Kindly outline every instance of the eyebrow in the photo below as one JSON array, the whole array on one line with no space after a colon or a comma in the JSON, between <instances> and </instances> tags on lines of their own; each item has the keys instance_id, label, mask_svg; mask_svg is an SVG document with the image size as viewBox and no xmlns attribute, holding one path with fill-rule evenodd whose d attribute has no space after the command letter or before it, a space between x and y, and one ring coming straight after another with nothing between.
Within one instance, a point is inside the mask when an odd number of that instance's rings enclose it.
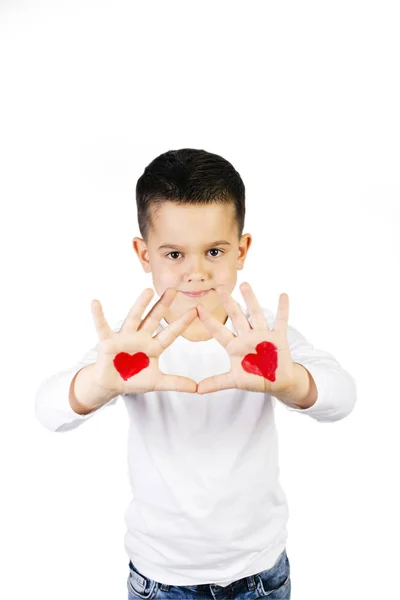
<instances>
[{"instance_id":1,"label":"eyebrow","mask_svg":"<svg viewBox=\"0 0 400 600\"><path fill-rule=\"evenodd\" d=\"M216 241L206 245L207 247L211 247L219 245L231 245L229 241L223 240L218 240ZM180 246L172 244L165 244L160 246L159 246L157 250L159 250L165 248L173 248L178 249L183 247L181 246Z\"/></svg>"}]
</instances>

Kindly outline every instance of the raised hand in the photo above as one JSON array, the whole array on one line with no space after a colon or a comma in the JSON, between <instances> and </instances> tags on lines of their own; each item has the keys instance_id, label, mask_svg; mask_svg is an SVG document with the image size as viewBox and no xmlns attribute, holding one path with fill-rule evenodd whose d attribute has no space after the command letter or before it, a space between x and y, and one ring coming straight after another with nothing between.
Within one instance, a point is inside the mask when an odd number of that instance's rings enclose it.
<instances>
[{"instance_id":1,"label":"raised hand","mask_svg":"<svg viewBox=\"0 0 400 600\"><path fill-rule=\"evenodd\" d=\"M158 359L160 355L190 324L198 315L194 307L153 337L154 332L176 296L176 288L167 288L161 297L142 321L142 315L154 294L152 288L146 288L138 298L130 310L119 331L113 331L105 319L99 300L93 300L91 306L94 323L100 340L93 375L96 384L103 390L121 394L130 394L164 390L171 390L196 393L197 383L190 378L163 373L159 370Z\"/></svg>"},{"instance_id":2,"label":"raised hand","mask_svg":"<svg viewBox=\"0 0 400 600\"><path fill-rule=\"evenodd\" d=\"M246 282L239 286L249 312L252 322L252 326L243 313L240 307L230 294L220 288L215 289L221 298L224 307L236 330L237 335L233 334L228 328L215 318L200 303L196 307L200 319L206 328L226 350L230 357L231 365L231 370L225 373L212 376L199 382L197 388L199 394L209 393L224 389L235 388L267 393L274 395L290 388L294 382L294 369L287 339L289 304L288 295L284 293L280 295L274 330L270 329L261 307L250 285Z\"/></svg>"}]
</instances>

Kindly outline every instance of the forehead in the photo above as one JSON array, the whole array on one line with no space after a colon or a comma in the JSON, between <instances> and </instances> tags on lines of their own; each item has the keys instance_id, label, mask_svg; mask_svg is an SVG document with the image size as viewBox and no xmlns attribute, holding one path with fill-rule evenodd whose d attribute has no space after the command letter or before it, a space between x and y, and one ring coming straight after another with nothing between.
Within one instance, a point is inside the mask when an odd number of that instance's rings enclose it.
<instances>
[{"instance_id":1,"label":"forehead","mask_svg":"<svg viewBox=\"0 0 400 600\"><path fill-rule=\"evenodd\" d=\"M151 208L151 219L152 227L150 235L159 240L168 237L169 241L174 240L177 244L177 240L191 242L203 239L208 240L215 239L236 235L237 231L237 226L235 218L235 208L233 203L192 205L186 204L178 204L171 202L165 202L155 208Z\"/></svg>"}]
</instances>

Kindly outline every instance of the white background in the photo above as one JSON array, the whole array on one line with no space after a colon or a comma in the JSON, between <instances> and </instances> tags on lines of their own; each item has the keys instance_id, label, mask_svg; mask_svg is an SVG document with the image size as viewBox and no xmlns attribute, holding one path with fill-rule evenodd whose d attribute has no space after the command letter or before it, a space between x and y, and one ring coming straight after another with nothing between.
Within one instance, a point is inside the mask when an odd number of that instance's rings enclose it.
<instances>
[{"instance_id":1,"label":"white background","mask_svg":"<svg viewBox=\"0 0 400 600\"><path fill-rule=\"evenodd\" d=\"M34 417L34 394L43 379L74 364L98 341L89 308L92 298L100 299L111 324L123 318L143 288L152 285L151 276L143 273L130 241L138 232L134 189L146 165L162 152L183 147L202 148L226 157L240 173L246 186L246 232L253 234L253 245L239 280L251 282L262 305L275 311L281 291L290 294L290 322L315 346L331 352L357 382L357 404L351 415L342 421L324 424L277 406L281 480L289 502L288 547L294 600L350 600L398 597L399 517L399 402L398 309L400 168L399 18L395 1L209 2L149 2L69 0L0 1L0 129L2 402L1 430L0 597L12 600L26 597L45 600L127 599L128 558L122 545L125 528L123 513L130 499L126 460L127 413L122 401L70 433L50 433Z\"/></svg>"}]
</instances>

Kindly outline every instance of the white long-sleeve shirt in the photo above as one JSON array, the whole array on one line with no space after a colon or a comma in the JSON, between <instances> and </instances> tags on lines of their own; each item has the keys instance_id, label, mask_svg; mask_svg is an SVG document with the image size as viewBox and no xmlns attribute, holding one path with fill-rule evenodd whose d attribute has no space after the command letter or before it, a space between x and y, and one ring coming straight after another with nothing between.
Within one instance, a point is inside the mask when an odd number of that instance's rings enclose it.
<instances>
[{"instance_id":1,"label":"white long-sleeve shirt","mask_svg":"<svg viewBox=\"0 0 400 600\"><path fill-rule=\"evenodd\" d=\"M83 367L96 361L97 345L71 367L52 376L40 385L35 398L36 416L43 426L52 431L67 431L75 428L123 398L129 416L128 453L129 477L133 497L125 512L125 549L132 563L147 577L171 585L191 585L211 583L224 586L236 580L272 567L286 545L288 512L286 496L279 482L278 445L274 413L275 398L263 393L232 389L206 394L167 391L118 396L85 416L75 413L69 403L69 390L73 377ZM314 378L318 392L317 402L307 410L287 407L322 422L341 420L351 412L356 400L356 387L353 379L328 352L316 349L295 329L288 325L288 339L292 360L304 366ZM206 377L231 370L229 356L216 339L194 342L180 336L159 356L160 371L189 377L198 382ZM269 327L274 328L274 314L263 308ZM224 326L236 333L229 317ZM155 334L168 325L163 318ZM247 308L240 307L251 323ZM113 331L118 331L122 325L122 319Z\"/></svg>"}]
</instances>

